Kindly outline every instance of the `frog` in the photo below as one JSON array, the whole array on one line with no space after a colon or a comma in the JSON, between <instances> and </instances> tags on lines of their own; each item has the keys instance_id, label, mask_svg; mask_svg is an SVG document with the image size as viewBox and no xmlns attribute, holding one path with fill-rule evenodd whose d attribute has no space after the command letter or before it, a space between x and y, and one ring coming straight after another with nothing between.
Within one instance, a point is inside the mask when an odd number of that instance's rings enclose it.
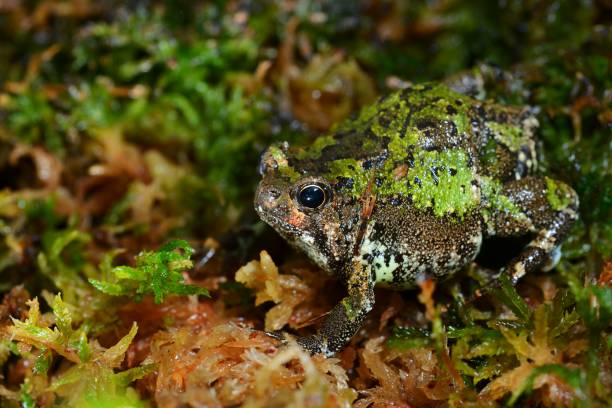
<instances>
[{"instance_id":1,"label":"frog","mask_svg":"<svg viewBox=\"0 0 612 408\"><path fill-rule=\"evenodd\" d=\"M454 90L443 83L413 84L388 94L304 146L290 146L288 142L273 143L261 154L259 170L261 178L255 193L254 206L258 216L294 247L306 254L313 263L345 284L347 295L326 315L315 334L296 338L296 342L311 352L331 356L343 348L357 332L374 305L375 286L405 291L429 280L442 281L467 268L480 252L483 240L493 237L530 237L528 243L498 272L515 283L526 274L554 266L560 245L578 217L579 200L575 191L566 183L541 174L536 153L536 132L539 125L534 109L527 106L509 106L490 100L482 100Z\"/></svg>"}]
</instances>

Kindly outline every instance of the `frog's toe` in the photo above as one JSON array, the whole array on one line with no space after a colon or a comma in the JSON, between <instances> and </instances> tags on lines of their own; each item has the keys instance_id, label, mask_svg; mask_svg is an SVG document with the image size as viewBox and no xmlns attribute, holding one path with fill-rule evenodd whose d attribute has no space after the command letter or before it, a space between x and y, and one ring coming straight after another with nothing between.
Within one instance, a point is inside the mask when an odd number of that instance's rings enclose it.
<instances>
[{"instance_id":1,"label":"frog's toe","mask_svg":"<svg viewBox=\"0 0 612 408\"><path fill-rule=\"evenodd\" d=\"M284 343L287 343L287 341L286 335L283 331L279 330L275 330L277 331L265 331L264 333L270 337L271 337Z\"/></svg>"},{"instance_id":2,"label":"frog's toe","mask_svg":"<svg viewBox=\"0 0 612 408\"><path fill-rule=\"evenodd\" d=\"M318 354L323 354L327 357L333 355L333 352L330 352L325 344L320 337L316 336L310 336L306 337L300 337L296 338L297 343L303 348L305 349L313 355Z\"/></svg>"},{"instance_id":3,"label":"frog's toe","mask_svg":"<svg viewBox=\"0 0 612 408\"><path fill-rule=\"evenodd\" d=\"M265 334L281 342L281 347L297 343L301 347L313 355L318 354L322 354L329 356L334 353L327 352L327 348L324 341L320 337L315 335L306 337L298 336L294 336L288 333L278 330L276 331L266 331Z\"/></svg>"},{"instance_id":4,"label":"frog's toe","mask_svg":"<svg viewBox=\"0 0 612 408\"><path fill-rule=\"evenodd\" d=\"M549 259L547 263L543 266L541 270L545 272L547 272L553 269L558 263L560 259L562 254L561 251L560 246L556 246L549 254Z\"/></svg>"}]
</instances>

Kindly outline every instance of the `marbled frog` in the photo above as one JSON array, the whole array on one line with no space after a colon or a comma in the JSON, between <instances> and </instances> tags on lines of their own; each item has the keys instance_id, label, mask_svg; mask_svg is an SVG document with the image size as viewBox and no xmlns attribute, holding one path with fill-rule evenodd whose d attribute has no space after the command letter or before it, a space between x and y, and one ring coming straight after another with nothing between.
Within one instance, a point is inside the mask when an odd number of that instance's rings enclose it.
<instances>
[{"instance_id":1,"label":"marbled frog","mask_svg":"<svg viewBox=\"0 0 612 408\"><path fill-rule=\"evenodd\" d=\"M530 110L475 99L438 84L415 85L389 94L305 147L289 147L287 143L272 145L263 153L260 166L262 178L256 193L255 208L261 218L320 267L346 283L348 294L326 317L316 335L297 340L313 353L333 354L344 346L357 331L374 303L374 286L379 285L400 290L412 287L426 279L444 279L456 273L474 260L485 238L523 236L530 233L533 238L502 271L515 281L525 274L551 263L555 251L577 217L578 197L566 184L538 174L534 135L539 123Z\"/></svg>"}]
</instances>

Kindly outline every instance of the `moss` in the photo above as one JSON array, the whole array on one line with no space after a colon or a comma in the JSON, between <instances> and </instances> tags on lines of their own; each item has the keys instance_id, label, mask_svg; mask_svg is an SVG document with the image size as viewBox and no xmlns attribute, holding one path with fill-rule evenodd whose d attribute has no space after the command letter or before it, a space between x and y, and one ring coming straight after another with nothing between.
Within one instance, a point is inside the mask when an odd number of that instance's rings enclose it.
<instances>
[{"instance_id":1,"label":"moss","mask_svg":"<svg viewBox=\"0 0 612 408\"><path fill-rule=\"evenodd\" d=\"M109 295L116 296L128 296L137 301L141 300L144 295L153 295L155 303L162 303L165 297L172 295L200 295L209 296L207 289L196 285L186 284L183 277L184 270L192 268L194 263L190 260L194 250L185 240L176 240L168 243L155 252L144 251L136 256L136 267L124 266L117 266L112 269L113 279L105 281L90 278L89 282L97 289Z\"/></svg>"},{"instance_id":2,"label":"moss","mask_svg":"<svg viewBox=\"0 0 612 408\"><path fill-rule=\"evenodd\" d=\"M604 406L609 401L611 293L607 260L612 255L609 89L611 89L608 17L603 1L542 0L537 7L528 2L62 2L61 10L41 0L11 2L0 10L0 176L4 182L0 206L0 290L5 294L0 306L0 320L28 309L8 292L13 285L25 285L34 297L60 291L71 309L71 320L57 302L49 302L54 315L43 313L38 325L22 317L12 325L6 320L0 341L3 375L0 391L16 400L2 400L8 407L52 402L87 407L88 386L94 383L110 385L90 400L93 405L139 405L127 392L114 400L113 386L122 393L137 371L120 378L119 366L70 371L70 365L85 367L73 360L91 360L104 352L99 343L114 344L102 327L116 334L128 331L131 320L122 328L116 305L134 308L140 329L134 346L145 351L149 335L173 336L184 312L198 310L189 321L194 324L217 320L212 310L200 312L209 300L172 297L158 308L97 292L86 278L114 283L113 262L128 263L139 251L157 247L178 236L193 241L198 261L194 270L174 269L184 278L231 283L235 266L263 248L284 254L289 269L294 255L268 236L261 224L252 223L247 212L258 177L255 170L259 153L272 142L304 140L318 136L300 123L294 109L317 98L296 99L296 78L315 90L325 105L345 114L366 99L359 94L366 75L389 97L358 115L359 131L374 128L373 137L353 148L375 151L386 137L395 157L403 160L419 135L413 126L408 126L405 140L394 137L402 130L409 106L427 105L412 120L452 118L460 133L470 127L464 106L450 102L463 97L432 83L424 99L392 91L404 82L438 81L447 76L470 73L479 99L533 108L539 124L539 170L552 176L545 187L550 205L561 211L571 202L565 183L573 187L580 197L580 220L563 244L564 250L557 267L545 275L527 277L511 294L508 287L485 302L464 302L488 280L473 269L461 276L461 285L440 283L432 300L445 310L435 321L394 331L392 356L354 344L364 371L350 366L351 385L377 383L375 392L360 388L372 406L396 401L376 401L417 378L437 378L436 388L398 389L407 398L418 394L420 401L401 401L415 406L455 401L524 406L538 402L546 406ZM377 195L412 194L416 202L441 214L470 208L470 197L460 193L453 179L439 181L418 193L407 177L384 179L374 188ZM62 164L60 185L47 184L31 172L31 159L9 160L15 145L36 146L38 159L50 164L49 156ZM481 176L484 214L498 211L524 217L495 180ZM358 159L339 162L332 172L355 179L352 193L358 196L373 178ZM517 150L522 137L518 128L492 122L490 128ZM412 152L416 157L414 173L431 184L427 164L437 163L435 153ZM451 381L428 370L447 356L461 376ZM180 171L169 171L147 161L139 168L139 155L155 151ZM408 302L388 321L412 322L422 311ZM315 159L336 142L328 135L315 142L305 159ZM231 307L231 315L261 325L260 310ZM179 398L201 398L205 382L173 395L178 403L191 403ZM104 129L117 129L125 142L103 151L101 142L110 139ZM380 109L397 110L389 127L372 121ZM147 390L148 379L137 387L145 396L168 395L163 385ZM335 288L313 289L315 300L339 295ZM6 328L21 326L23 337L9 343ZM502 259L509 250L482 248L486 255ZM463 392L440 392L444 384L464 384ZM496 152L485 145L484 162L497 161ZM323 310L305 306L300 316L318 316ZM399 163L386 163L379 175L391 175ZM187 378L169 363L173 387L176 379ZM380 332L367 327L360 333L372 340ZM281 167L290 180L301 176L288 166ZM165 172L164 187L156 189L158 171ZM37 348L38 340L51 340L52 347ZM174 356L184 351L184 341L177 341ZM332 72L323 82L313 72ZM330 69L316 70L317 61L324 61ZM202 244L206 237L216 237L217 244ZM196 362L193 372L210 373ZM434 197L450 194L442 206ZM120 342L122 352L134 332ZM408 381L388 381L387 373ZM418 364L418 355L427 355L426 364ZM239 224L238 232L220 234ZM235 339L239 345L254 333ZM448 116L449 103L458 114Z\"/></svg>"}]
</instances>

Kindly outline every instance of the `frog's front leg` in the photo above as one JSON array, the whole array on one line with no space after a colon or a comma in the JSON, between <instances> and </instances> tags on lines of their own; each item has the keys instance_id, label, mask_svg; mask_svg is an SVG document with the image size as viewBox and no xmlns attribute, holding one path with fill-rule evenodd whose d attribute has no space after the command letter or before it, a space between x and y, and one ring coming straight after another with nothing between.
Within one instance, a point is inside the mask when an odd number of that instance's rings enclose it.
<instances>
[{"instance_id":1,"label":"frog's front leg","mask_svg":"<svg viewBox=\"0 0 612 408\"><path fill-rule=\"evenodd\" d=\"M353 267L348 280L348 296L342 299L328 314L315 335L297 338L297 342L313 354L321 353L327 356L331 356L343 347L359 330L367 314L372 310L374 303L374 290L375 282L372 277L370 267L358 262L353 262Z\"/></svg>"},{"instance_id":2,"label":"frog's front leg","mask_svg":"<svg viewBox=\"0 0 612 408\"><path fill-rule=\"evenodd\" d=\"M502 237L517 236L534 233L534 237L529 243L506 267L502 272L508 273L514 283L526 274L555 262L554 257L555 251L567 234L578 215L578 196L572 188L561 182L553 180L547 177L525 177L525 178L508 182L504 185L501 194L510 201L497 209L487 223L491 234Z\"/></svg>"}]
</instances>

